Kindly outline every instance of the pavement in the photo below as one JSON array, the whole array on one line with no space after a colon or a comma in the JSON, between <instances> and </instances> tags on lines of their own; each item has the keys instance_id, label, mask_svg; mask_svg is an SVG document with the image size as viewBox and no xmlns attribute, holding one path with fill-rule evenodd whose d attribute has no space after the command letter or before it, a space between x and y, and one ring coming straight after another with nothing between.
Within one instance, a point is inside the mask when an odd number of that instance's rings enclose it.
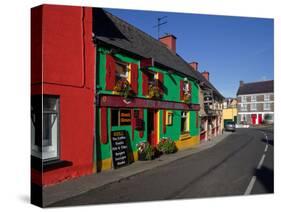
<instances>
[{"instance_id":1,"label":"pavement","mask_svg":"<svg viewBox=\"0 0 281 212\"><path fill-rule=\"evenodd\" d=\"M71 180L55 185L43 188L43 207L46 207L62 200L68 199L82 194L101 187L125 180L139 174L165 165L181 159L193 154L198 153L213 147L222 141L228 136L232 134L231 132L224 132L224 133L215 137L210 140L201 142L200 144L192 148L184 150L179 151L174 154L163 155L155 160L147 161L137 161L133 163L128 166L117 169L114 169L78 178Z\"/></svg>"}]
</instances>

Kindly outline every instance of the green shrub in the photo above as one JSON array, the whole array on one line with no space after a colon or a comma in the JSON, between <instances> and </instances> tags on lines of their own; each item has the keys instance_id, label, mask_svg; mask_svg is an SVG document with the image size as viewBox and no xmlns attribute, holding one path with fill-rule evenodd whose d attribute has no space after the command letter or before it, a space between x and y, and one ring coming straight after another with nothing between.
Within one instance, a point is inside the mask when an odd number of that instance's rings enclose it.
<instances>
[{"instance_id":1,"label":"green shrub","mask_svg":"<svg viewBox=\"0 0 281 212\"><path fill-rule=\"evenodd\" d=\"M143 142L138 145L138 152L139 160L153 160L155 156L155 149L147 142Z\"/></svg>"},{"instance_id":2,"label":"green shrub","mask_svg":"<svg viewBox=\"0 0 281 212\"><path fill-rule=\"evenodd\" d=\"M157 144L157 149L161 152L165 154L169 154L174 153L177 151L177 148L174 142L169 138L162 138L158 145Z\"/></svg>"}]
</instances>

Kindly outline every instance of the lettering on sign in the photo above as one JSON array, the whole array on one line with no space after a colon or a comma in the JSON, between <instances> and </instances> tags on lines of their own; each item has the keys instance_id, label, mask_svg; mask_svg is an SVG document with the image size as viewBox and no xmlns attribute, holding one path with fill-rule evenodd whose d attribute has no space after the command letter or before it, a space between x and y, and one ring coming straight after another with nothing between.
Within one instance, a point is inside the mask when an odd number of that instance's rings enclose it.
<instances>
[{"instance_id":1,"label":"lettering on sign","mask_svg":"<svg viewBox=\"0 0 281 212\"><path fill-rule=\"evenodd\" d=\"M120 110L120 125L131 125L131 111L129 110Z\"/></svg>"},{"instance_id":2,"label":"lettering on sign","mask_svg":"<svg viewBox=\"0 0 281 212\"><path fill-rule=\"evenodd\" d=\"M121 131L112 131L111 134L111 138L112 156L113 166L115 169L123 166L128 165L128 135L127 131L123 130Z\"/></svg>"}]
</instances>

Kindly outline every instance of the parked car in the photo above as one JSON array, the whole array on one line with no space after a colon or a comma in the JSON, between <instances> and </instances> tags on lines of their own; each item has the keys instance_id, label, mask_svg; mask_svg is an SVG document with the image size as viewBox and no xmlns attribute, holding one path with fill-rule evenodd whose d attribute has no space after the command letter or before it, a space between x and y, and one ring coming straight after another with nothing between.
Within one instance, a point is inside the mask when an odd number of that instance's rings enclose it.
<instances>
[{"instance_id":1,"label":"parked car","mask_svg":"<svg viewBox=\"0 0 281 212\"><path fill-rule=\"evenodd\" d=\"M249 128L250 127L249 123L248 125L246 121L241 121L240 124L236 124L236 128Z\"/></svg>"},{"instance_id":2,"label":"parked car","mask_svg":"<svg viewBox=\"0 0 281 212\"><path fill-rule=\"evenodd\" d=\"M223 130L228 131L230 131L235 132L236 130L236 126L235 122L227 122L225 125L225 129Z\"/></svg>"}]
</instances>

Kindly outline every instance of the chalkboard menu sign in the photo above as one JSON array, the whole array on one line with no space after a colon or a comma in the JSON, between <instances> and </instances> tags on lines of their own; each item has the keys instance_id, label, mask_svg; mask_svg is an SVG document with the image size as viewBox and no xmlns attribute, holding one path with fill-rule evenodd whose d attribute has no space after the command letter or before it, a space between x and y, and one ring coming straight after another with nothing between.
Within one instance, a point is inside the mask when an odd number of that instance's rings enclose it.
<instances>
[{"instance_id":1,"label":"chalkboard menu sign","mask_svg":"<svg viewBox=\"0 0 281 212\"><path fill-rule=\"evenodd\" d=\"M128 135L126 131L124 130L120 131L112 131L111 134L111 138L112 156L113 164L114 168L120 168L120 167L128 165L128 137L127 137Z\"/></svg>"}]
</instances>

